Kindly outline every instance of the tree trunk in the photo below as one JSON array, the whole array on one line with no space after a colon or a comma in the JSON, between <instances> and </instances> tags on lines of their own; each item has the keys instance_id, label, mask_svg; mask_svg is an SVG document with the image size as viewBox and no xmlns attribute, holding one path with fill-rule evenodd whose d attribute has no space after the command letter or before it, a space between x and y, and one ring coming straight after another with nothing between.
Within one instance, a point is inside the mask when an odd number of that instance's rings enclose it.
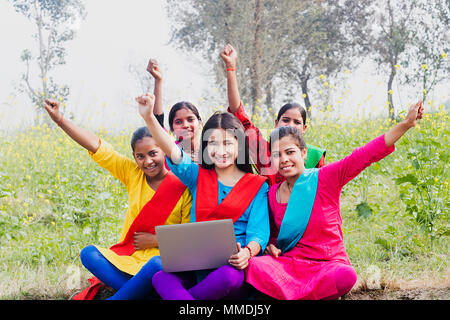
<instances>
[{"instance_id":1,"label":"tree trunk","mask_svg":"<svg viewBox=\"0 0 450 320\"><path fill-rule=\"evenodd\" d=\"M255 0L255 9L254 16L255 30L253 46L254 58L253 64L250 71L251 77L252 89L251 87L252 105L252 114L253 116L257 115L255 108L257 104L260 104L262 95L262 81L261 77L262 65L262 5L262 0Z\"/></svg>"},{"instance_id":2,"label":"tree trunk","mask_svg":"<svg viewBox=\"0 0 450 320\"><path fill-rule=\"evenodd\" d=\"M232 5L230 4L230 0L226 0L225 3L225 17L226 15L225 24L225 31L226 29L225 35L225 39L227 43L234 43L231 34L232 34L231 29L232 31L231 22L232 10Z\"/></svg>"},{"instance_id":3,"label":"tree trunk","mask_svg":"<svg viewBox=\"0 0 450 320\"><path fill-rule=\"evenodd\" d=\"M427 94L428 92L426 88L427 81L426 72L427 74L426 70L424 70L423 77L422 87L423 87L422 91L423 93L422 102L424 105L427 98Z\"/></svg>"},{"instance_id":4,"label":"tree trunk","mask_svg":"<svg viewBox=\"0 0 450 320\"><path fill-rule=\"evenodd\" d=\"M308 89L307 84L308 86L308 77L304 76L302 79L301 84L302 93L304 98L303 99L305 104L305 108L307 113L307 117L311 119L311 103L309 98Z\"/></svg>"},{"instance_id":5,"label":"tree trunk","mask_svg":"<svg viewBox=\"0 0 450 320\"><path fill-rule=\"evenodd\" d=\"M391 67L391 71L389 76L387 92L388 102L388 110L390 119L393 120L395 119L394 112L395 108L394 107L393 100L391 92L392 92L392 84L396 73L394 65L396 64L392 64Z\"/></svg>"},{"instance_id":6,"label":"tree trunk","mask_svg":"<svg viewBox=\"0 0 450 320\"><path fill-rule=\"evenodd\" d=\"M265 87L266 98L265 99L265 103L267 110L272 109L273 111L273 95L271 85L271 83Z\"/></svg>"}]
</instances>

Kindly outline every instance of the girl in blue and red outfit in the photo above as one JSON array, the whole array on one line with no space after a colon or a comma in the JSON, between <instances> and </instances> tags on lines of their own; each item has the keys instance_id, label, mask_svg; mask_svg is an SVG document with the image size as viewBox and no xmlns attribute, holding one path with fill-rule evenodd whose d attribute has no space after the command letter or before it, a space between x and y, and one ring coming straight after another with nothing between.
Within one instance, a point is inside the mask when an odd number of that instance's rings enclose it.
<instances>
[{"instance_id":1,"label":"girl in blue and red outfit","mask_svg":"<svg viewBox=\"0 0 450 320\"><path fill-rule=\"evenodd\" d=\"M247 294L247 287L244 281L244 270L248 265L249 259L262 251L269 240L269 225L267 195L268 186L264 177L252 174L248 153L248 143L241 123L230 113L214 114L206 123L202 131L201 146L199 157L200 165L194 163L190 157L176 145L166 131L159 126L156 118L153 114L153 96L148 94L137 98L139 110L155 140L167 154L166 160L172 172L186 185L193 195L193 205L191 209L191 222L225 219L231 218L234 223L235 234L238 244L238 253L230 257L229 264L213 270L175 273L158 272L153 278L152 282L155 289L163 299L178 300L236 298L244 298Z\"/></svg>"}]
</instances>

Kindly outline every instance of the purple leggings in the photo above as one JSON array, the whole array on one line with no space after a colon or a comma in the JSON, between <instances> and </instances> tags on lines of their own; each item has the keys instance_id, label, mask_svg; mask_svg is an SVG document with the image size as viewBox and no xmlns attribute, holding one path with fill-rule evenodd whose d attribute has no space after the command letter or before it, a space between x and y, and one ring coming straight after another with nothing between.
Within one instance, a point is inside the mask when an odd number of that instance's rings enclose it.
<instances>
[{"instance_id":1,"label":"purple leggings","mask_svg":"<svg viewBox=\"0 0 450 320\"><path fill-rule=\"evenodd\" d=\"M245 299L249 288L244 279L244 271L235 269L233 266L226 265L212 271L201 281L197 284L195 271L189 272L170 273L162 271L157 272L152 279L153 286L162 299L167 300L218 300L223 298L234 299Z\"/></svg>"},{"instance_id":2,"label":"purple leggings","mask_svg":"<svg viewBox=\"0 0 450 320\"><path fill-rule=\"evenodd\" d=\"M336 286L338 292L334 295L324 298L324 300L335 300L347 293L352 289L357 279L357 275L355 271L351 266L345 265L341 265L335 268L334 275Z\"/></svg>"}]
</instances>

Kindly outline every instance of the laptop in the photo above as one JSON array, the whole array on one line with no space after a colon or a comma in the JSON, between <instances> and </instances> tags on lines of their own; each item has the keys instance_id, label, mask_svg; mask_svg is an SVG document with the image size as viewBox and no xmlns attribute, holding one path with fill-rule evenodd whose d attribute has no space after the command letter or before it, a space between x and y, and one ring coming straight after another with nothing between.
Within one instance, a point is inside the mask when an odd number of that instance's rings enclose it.
<instances>
[{"instance_id":1,"label":"laptop","mask_svg":"<svg viewBox=\"0 0 450 320\"><path fill-rule=\"evenodd\" d=\"M176 272L217 268L224 265L228 264L229 257L237 252L237 247L233 223L231 219L220 220L180 224L170 225L162 225L155 228L161 259L164 271L169 272Z\"/></svg>"}]
</instances>

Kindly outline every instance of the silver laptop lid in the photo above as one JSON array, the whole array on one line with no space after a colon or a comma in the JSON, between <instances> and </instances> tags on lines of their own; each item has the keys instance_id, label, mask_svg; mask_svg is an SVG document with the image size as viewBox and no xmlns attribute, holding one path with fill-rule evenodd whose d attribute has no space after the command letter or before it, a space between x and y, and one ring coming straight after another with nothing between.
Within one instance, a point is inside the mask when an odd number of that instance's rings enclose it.
<instances>
[{"instance_id":1,"label":"silver laptop lid","mask_svg":"<svg viewBox=\"0 0 450 320\"><path fill-rule=\"evenodd\" d=\"M209 269L216 268L228 264L229 257L237 252L236 240L235 236L233 223L231 219L221 220L181 224L157 226L155 229L162 263L164 272L174 272Z\"/></svg>"}]
</instances>

